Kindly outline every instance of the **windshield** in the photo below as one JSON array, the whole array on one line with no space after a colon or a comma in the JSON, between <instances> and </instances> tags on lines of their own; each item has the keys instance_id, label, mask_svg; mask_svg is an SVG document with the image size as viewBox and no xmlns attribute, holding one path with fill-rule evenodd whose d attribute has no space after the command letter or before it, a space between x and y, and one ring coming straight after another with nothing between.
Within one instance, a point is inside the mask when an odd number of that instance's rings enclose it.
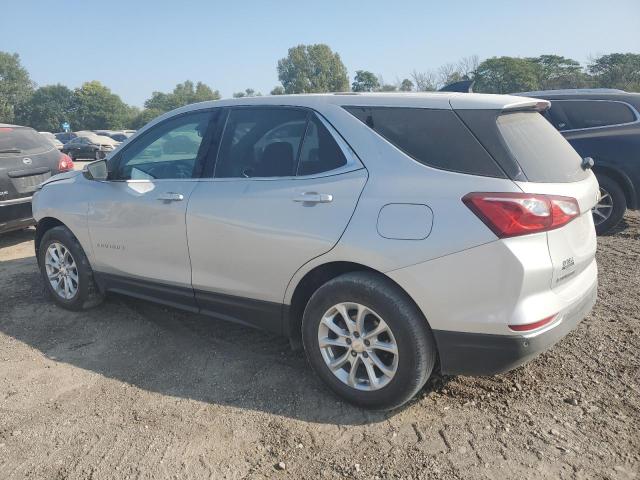
<instances>
[{"instance_id":1,"label":"windshield","mask_svg":"<svg viewBox=\"0 0 640 480\"><path fill-rule=\"evenodd\" d=\"M518 163L529 181L555 183L580 181L588 177L588 171L582 170L580 157L570 144L563 137L543 116L536 112L517 112L500 115L497 119L498 129L510 153Z\"/></svg>"},{"instance_id":2,"label":"windshield","mask_svg":"<svg viewBox=\"0 0 640 480\"><path fill-rule=\"evenodd\" d=\"M13 127L0 127L0 155L23 154L30 154L39 153L51 150L52 144L34 130L29 128Z\"/></svg>"}]
</instances>

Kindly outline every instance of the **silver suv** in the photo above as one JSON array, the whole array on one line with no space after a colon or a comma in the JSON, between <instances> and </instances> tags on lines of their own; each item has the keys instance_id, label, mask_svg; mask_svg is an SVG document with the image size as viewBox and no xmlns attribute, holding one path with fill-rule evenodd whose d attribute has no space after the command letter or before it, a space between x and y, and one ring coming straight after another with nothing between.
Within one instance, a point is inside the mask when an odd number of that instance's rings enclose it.
<instances>
[{"instance_id":1,"label":"silver suv","mask_svg":"<svg viewBox=\"0 0 640 480\"><path fill-rule=\"evenodd\" d=\"M517 97L452 93L404 94L336 94L265 97L198 103L162 115L123 143L108 161L93 162L82 172L71 172L51 178L33 198L33 212L38 224L34 246L46 288L57 305L76 310L98 304L106 292L116 292L288 335L294 347L304 346L309 363L330 389L348 401L370 408L394 408L408 401L424 385L436 365L445 374L492 374L512 369L539 354L569 332L593 307L597 289L596 240L591 209L598 201L598 184L593 174L562 136L538 113L550 105L545 101Z\"/></svg>"}]
</instances>

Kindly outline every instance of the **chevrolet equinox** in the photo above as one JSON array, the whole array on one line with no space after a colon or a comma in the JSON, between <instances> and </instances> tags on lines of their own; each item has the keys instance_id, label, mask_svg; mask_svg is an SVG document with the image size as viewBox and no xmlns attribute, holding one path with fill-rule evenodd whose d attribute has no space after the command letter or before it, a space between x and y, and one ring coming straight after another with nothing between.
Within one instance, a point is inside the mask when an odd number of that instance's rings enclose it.
<instances>
[{"instance_id":1,"label":"chevrolet equinox","mask_svg":"<svg viewBox=\"0 0 640 480\"><path fill-rule=\"evenodd\" d=\"M452 93L404 94L327 94L235 99L189 105L160 116L123 143L107 160L99 160L78 171L64 173L47 180L33 197L33 213L37 223L35 248L46 291L59 306L78 311L98 304L107 292L115 292L253 326L288 336L294 346L304 347L310 365L329 388L348 401L368 408L389 409L407 402L423 386L436 366L445 374L488 375L513 369L545 350L573 329L595 304L597 284L596 239L591 209L598 202L599 188L593 172L555 128L540 115L550 103L523 97Z\"/></svg>"}]
</instances>

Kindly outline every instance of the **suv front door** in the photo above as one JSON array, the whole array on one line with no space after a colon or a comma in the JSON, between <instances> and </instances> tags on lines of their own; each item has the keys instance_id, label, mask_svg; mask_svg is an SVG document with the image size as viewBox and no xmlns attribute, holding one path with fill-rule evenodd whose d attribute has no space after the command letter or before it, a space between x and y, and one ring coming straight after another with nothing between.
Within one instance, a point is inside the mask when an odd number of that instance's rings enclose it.
<instances>
[{"instance_id":1,"label":"suv front door","mask_svg":"<svg viewBox=\"0 0 640 480\"><path fill-rule=\"evenodd\" d=\"M196 111L173 117L154 126L110 160L109 181L96 183L88 211L88 224L94 252L94 267L101 281L114 290L122 289L142 297L150 297L168 304L196 309L191 286L191 272L186 235L185 218L187 204L201 171L202 162L210 143L206 134L213 128L216 113L211 111Z\"/></svg>"},{"instance_id":2,"label":"suv front door","mask_svg":"<svg viewBox=\"0 0 640 480\"><path fill-rule=\"evenodd\" d=\"M349 222L367 178L367 173L349 147L325 120L309 110L284 107L237 107L229 110L219 145L213 178L202 179L193 193L187 210L187 228L192 269L192 281L197 303L204 312L226 319L252 324L277 332L281 330L281 313L285 290L294 273L308 261L330 250L337 242Z\"/></svg>"}]
</instances>

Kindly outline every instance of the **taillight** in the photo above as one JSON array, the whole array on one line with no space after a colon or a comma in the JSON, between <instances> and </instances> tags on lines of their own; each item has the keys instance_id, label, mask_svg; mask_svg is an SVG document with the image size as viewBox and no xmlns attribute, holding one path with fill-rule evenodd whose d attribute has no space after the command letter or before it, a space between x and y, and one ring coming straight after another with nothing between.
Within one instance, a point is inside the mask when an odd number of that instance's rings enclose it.
<instances>
[{"instance_id":1,"label":"taillight","mask_svg":"<svg viewBox=\"0 0 640 480\"><path fill-rule=\"evenodd\" d=\"M541 194L473 192L464 196L462 200L498 237L503 238L547 231L564 226L580 214L579 207L575 198Z\"/></svg>"},{"instance_id":2,"label":"taillight","mask_svg":"<svg viewBox=\"0 0 640 480\"><path fill-rule=\"evenodd\" d=\"M71 170L75 167L74 166L72 159L67 155L61 152L58 164L58 170L61 172Z\"/></svg>"},{"instance_id":3,"label":"taillight","mask_svg":"<svg viewBox=\"0 0 640 480\"><path fill-rule=\"evenodd\" d=\"M531 331L542 327L551 323L557 316L557 314L553 315L538 321L532 323L526 324L509 325L509 328L514 331L518 331L520 332L527 331Z\"/></svg>"}]
</instances>

